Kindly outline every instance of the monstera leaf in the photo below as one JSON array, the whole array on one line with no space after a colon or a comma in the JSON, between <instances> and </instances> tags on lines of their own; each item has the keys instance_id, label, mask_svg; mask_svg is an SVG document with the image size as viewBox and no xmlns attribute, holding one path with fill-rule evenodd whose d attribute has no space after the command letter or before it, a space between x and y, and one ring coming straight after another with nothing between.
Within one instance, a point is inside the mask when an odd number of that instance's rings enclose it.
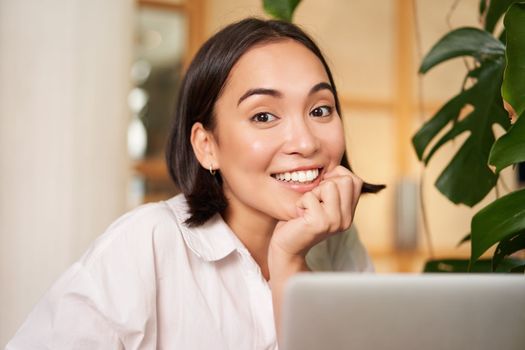
<instances>
[{"instance_id":1,"label":"monstera leaf","mask_svg":"<svg viewBox=\"0 0 525 350\"><path fill-rule=\"evenodd\" d=\"M471 263L474 263L484 252L497 243L504 240L509 239L525 230L525 189L511 193L491 203L476 214L473 218L471 224Z\"/></svg>"},{"instance_id":2,"label":"monstera leaf","mask_svg":"<svg viewBox=\"0 0 525 350\"><path fill-rule=\"evenodd\" d=\"M496 171L499 172L503 169L513 164L525 161L525 119L523 116L525 113L521 113L523 114L518 118L516 122L508 131L508 132L496 141L491 150L490 155L489 162L496 167ZM523 79L525 79L524 75Z\"/></svg>"},{"instance_id":3,"label":"monstera leaf","mask_svg":"<svg viewBox=\"0 0 525 350\"><path fill-rule=\"evenodd\" d=\"M501 91L503 97L514 109L518 117L516 122L507 133L500 138L494 145L491 151L490 158L490 164L495 165L498 172L512 164L525 161L525 118L521 117L525 112L525 2L513 4L505 16L504 22L507 36L506 64L503 83Z\"/></svg>"},{"instance_id":4,"label":"monstera leaf","mask_svg":"<svg viewBox=\"0 0 525 350\"><path fill-rule=\"evenodd\" d=\"M507 37L506 60L506 65L503 84L501 89L504 99L510 103L518 116L516 123L509 129L507 133L495 142L490 154L490 163L496 166L498 172L508 166L525 160L525 2L512 4L505 16L504 23ZM525 189L510 194L498 199L483 209L474 216L471 225L471 264L475 262L482 254L494 244L499 243L493 258L493 269L496 269L504 257L525 248ZM523 272L523 266L513 269L512 271Z\"/></svg>"},{"instance_id":5,"label":"monstera leaf","mask_svg":"<svg viewBox=\"0 0 525 350\"><path fill-rule=\"evenodd\" d=\"M435 66L449 59L462 56L472 56L478 61L482 62L488 60L492 60L504 57L505 47L500 41L496 39L489 33L480 29L471 27L464 27L452 31L447 34L436 43L424 58L419 70L420 73L425 73Z\"/></svg>"},{"instance_id":6,"label":"monstera leaf","mask_svg":"<svg viewBox=\"0 0 525 350\"><path fill-rule=\"evenodd\" d=\"M438 42L425 57L421 65L420 72L424 73L440 63L459 56L471 56L477 61L478 67L467 73L467 78L474 80L473 85L463 90L443 106L415 135L412 140L416 152L420 160L427 164L435 153L445 144L463 133L468 133L468 137L459 150L437 179L435 187L455 204L461 203L472 206L481 201L496 183L497 177L488 166L488 156L495 139L492 129L492 124L500 124L505 130L510 126L500 94L504 65L504 44L485 31L474 28L460 28L449 33ZM429 146L436 136L449 125L448 131L431 147ZM472 111L462 119L459 118L461 111L468 106L474 107Z\"/></svg>"},{"instance_id":7,"label":"monstera leaf","mask_svg":"<svg viewBox=\"0 0 525 350\"><path fill-rule=\"evenodd\" d=\"M510 7L505 17L504 22L506 30L507 39L506 60L506 65L504 79L502 87L502 92L503 98L511 104L518 116L525 112L525 2L515 4Z\"/></svg>"},{"instance_id":8,"label":"monstera leaf","mask_svg":"<svg viewBox=\"0 0 525 350\"><path fill-rule=\"evenodd\" d=\"M282 20L290 22L292 21L293 14L296 8L301 0L263 0L263 7L266 13L267 13L273 17Z\"/></svg>"}]
</instances>

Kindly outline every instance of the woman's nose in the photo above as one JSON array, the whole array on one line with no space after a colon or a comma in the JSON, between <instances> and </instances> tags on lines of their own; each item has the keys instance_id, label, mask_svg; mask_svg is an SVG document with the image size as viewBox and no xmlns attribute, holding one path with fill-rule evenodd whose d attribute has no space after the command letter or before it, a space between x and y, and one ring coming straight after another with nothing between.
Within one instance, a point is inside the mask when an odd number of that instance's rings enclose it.
<instances>
[{"instance_id":1,"label":"woman's nose","mask_svg":"<svg viewBox=\"0 0 525 350\"><path fill-rule=\"evenodd\" d=\"M304 157L310 156L316 153L320 147L320 140L315 131L314 126L308 120L306 116L302 118L294 118L289 124L285 131L287 134L285 138L284 152L288 154L299 154Z\"/></svg>"}]
</instances>

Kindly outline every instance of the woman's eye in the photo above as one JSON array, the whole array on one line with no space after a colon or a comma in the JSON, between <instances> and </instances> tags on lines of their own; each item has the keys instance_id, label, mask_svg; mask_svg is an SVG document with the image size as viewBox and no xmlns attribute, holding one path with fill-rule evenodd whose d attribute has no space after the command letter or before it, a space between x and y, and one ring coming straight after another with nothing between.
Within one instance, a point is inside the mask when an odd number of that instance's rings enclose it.
<instances>
[{"instance_id":1,"label":"woman's eye","mask_svg":"<svg viewBox=\"0 0 525 350\"><path fill-rule=\"evenodd\" d=\"M332 107L328 106L321 106L313 109L310 113L311 116L316 117L326 117L331 115L332 113Z\"/></svg>"},{"instance_id":2,"label":"woman's eye","mask_svg":"<svg viewBox=\"0 0 525 350\"><path fill-rule=\"evenodd\" d=\"M277 119L277 117L270 113L266 112L256 113L251 119L253 119L251 120L257 123L268 123L273 121Z\"/></svg>"}]
</instances>

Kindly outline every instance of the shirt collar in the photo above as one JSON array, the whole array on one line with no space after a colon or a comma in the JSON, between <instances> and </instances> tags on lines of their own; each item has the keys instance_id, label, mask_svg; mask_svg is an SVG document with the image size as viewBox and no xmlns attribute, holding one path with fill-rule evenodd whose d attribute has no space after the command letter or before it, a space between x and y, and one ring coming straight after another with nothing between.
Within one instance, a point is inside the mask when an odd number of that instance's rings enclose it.
<instances>
[{"instance_id":1,"label":"shirt collar","mask_svg":"<svg viewBox=\"0 0 525 350\"><path fill-rule=\"evenodd\" d=\"M167 201L177 220L183 239L192 252L205 261L218 261L224 258L236 250L243 252L247 250L246 249L222 218L220 214L216 214L203 225L196 227L190 227L185 224L186 219L190 216L187 202L183 194L180 194Z\"/></svg>"}]
</instances>

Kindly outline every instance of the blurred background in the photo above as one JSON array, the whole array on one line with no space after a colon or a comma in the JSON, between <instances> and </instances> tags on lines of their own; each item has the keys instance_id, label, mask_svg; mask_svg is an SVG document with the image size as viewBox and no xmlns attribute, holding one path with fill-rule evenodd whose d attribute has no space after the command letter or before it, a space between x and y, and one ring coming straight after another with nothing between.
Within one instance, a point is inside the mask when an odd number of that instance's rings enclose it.
<instances>
[{"instance_id":1,"label":"blurred background","mask_svg":"<svg viewBox=\"0 0 525 350\"><path fill-rule=\"evenodd\" d=\"M264 16L261 0L0 0L0 344L2 348L53 281L122 213L142 203L169 198L178 192L168 178L163 158L163 149L181 77L191 57L206 38L223 26L247 16ZM433 183L461 142L453 143L435 156L425 174L423 189L427 220L427 230L422 223L419 189L422 170L410 143L411 136L441 105L460 89L465 70L464 62L459 59L436 68L421 79L416 72L422 56L446 32L455 26L479 26L478 12L479 0L379 0L302 0L293 20L310 33L324 51L333 70L342 102L349 157L355 172L368 182L387 184L387 189L379 194L362 196L355 221L362 240L372 255L378 272L420 272L426 260L433 257L469 257L469 245L456 246L468 231L472 214L494 198L494 192L473 209L452 204L434 188ZM512 169L503 173L507 189L519 186Z\"/></svg>"}]
</instances>

